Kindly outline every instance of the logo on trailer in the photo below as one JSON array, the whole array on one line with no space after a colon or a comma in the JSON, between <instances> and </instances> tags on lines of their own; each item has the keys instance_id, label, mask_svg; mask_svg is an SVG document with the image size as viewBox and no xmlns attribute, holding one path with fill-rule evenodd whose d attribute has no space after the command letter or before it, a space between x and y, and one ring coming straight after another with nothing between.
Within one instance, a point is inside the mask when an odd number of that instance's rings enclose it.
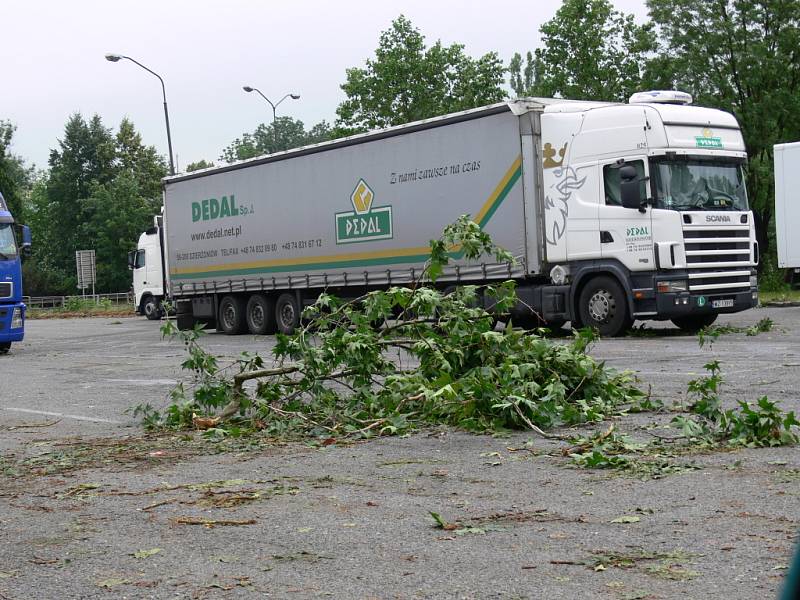
<instances>
[{"instance_id":1,"label":"logo on trailer","mask_svg":"<svg viewBox=\"0 0 800 600\"><path fill-rule=\"evenodd\" d=\"M696 147L701 148L720 149L724 148L720 137L714 137L713 131L707 127L702 130L702 136L695 137L696 143Z\"/></svg>"},{"instance_id":2,"label":"logo on trailer","mask_svg":"<svg viewBox=\"0 0 800 600\"><path fill-rule=\"evenodd\" d=\"M392 217L392 206L373 207L375 193L363 179L359 180L351 195L350 200L354 210L350 212L337 213L335 217L336 223L336 244L363 242L393 238Z\"/></svg>"}]
</instances>

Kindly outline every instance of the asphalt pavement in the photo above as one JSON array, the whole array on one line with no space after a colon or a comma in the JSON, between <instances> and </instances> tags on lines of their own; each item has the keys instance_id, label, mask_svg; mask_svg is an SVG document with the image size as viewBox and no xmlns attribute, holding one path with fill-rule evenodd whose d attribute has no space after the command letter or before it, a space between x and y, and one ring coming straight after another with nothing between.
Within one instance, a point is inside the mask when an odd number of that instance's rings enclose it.
<instances>
[{"instance_id":1,"label":"asphalt pavement","mask_svg":"<svg viewBox=\"0 0 800 600\"><path fill-rule=\"evenodd\" d=\"M797 448L747 449L701 453L681 458L686 471L659 479L639 479L571 467L557 444L524 432L498 437L439 430L357 444L314 447L302 444L258 445L221 453L187 433L184 439L146 436L127 409L144 402L163 408L171 388L182 378L183 346L160 336L158 324L139 318L29 321L25 340L0 359L0 598L588 598L621 599L714 598L774 598L786 572L800 519L800 453ZM702 364L714 358L721 361L726 403L767 397L800 414L800 308L766 308L724 317L719 322L745 329L768 317L774 329L751 337L742 332L721 335L711 348L665 324L650 324L634 336L599 341L590 352L615 368L634 370L652 394L670 404L685 397L687 381L704 373ZM202 342L223 360L244 350L268 353L272 338L210 334ZM642 436L669 421L671 415L646 413L618 418L618 428ZM436 528L431 511L460 526L455 530Z\"/></svg>"}]
</instances>

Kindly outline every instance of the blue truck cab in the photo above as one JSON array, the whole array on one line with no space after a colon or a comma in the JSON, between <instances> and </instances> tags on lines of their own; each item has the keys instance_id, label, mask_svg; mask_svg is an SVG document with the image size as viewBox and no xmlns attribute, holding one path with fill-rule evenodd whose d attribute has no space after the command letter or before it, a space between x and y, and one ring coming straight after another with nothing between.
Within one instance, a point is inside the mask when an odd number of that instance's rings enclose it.
<instances>
[{"instance_id":1,"label":"blue truck cab","mask_svg":"<svg viewBox=\"0 0 800 600\"><path fill-rule=\"evenodd\" d=\"M30 253L31 241L30 229L23 225L16 225L2 194L0 194L0 354L8 353L12 342L22 340L24 335L25 307L23 300L21 259ZM20 243L16 242L19 236Z\"/></svg>"}]
</instances>

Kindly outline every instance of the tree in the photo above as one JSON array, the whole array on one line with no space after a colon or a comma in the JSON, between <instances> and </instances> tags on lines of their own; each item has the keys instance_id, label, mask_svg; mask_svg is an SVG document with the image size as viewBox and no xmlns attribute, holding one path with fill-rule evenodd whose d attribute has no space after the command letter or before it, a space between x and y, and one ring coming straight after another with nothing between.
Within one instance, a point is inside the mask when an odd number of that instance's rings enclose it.
<instances>
[{"instance_id":1,"label":"tree","mask_svg":"<svg viewBox=\"0 0 800 600\"><path fill-rule=\"evenodd\" d=\"M167 166L164 157L159 155L154 146L143 146L141 134L136 131L132 122L125 117L120 124L118 133L116 135L116 158L117 174L127 174L136 181L141 195L150 201L152 211L156 212L160 210L161 200L161 180L167 173Z\"/></svg>"},{"instance_id":2,"label":"tree","mask_svg":"<svg viewBox=\"0 0 800 600\"><path fill-rule=\"evenodd\" d=\"M703 2L688 0L648 0L651 17L657 25L662 48L659 62L661 85L683 89L693 94L698 103L733 112L741 125L749 159L747 183L752 207L756 215L758 240L764 255L769 249L769 224L773 215L773 144L800 139L800 2L784 0L718 0Z\"/></svg>"},{"instance_id":3,"label":"tree","mask_svg":"<svg viewBox=\"0 0 800 600\"><path fill-rule=\"evenodd\" d=\"M186 173L191 172L203 169L211 168L215 166L213 162L207 161L204 158L199 161L190 163L185 167Z\"/></svg>"},{"instance_id":4,"label":"tree","mask_svg":"<svg viewBox=\"0 0 800 600\"><path fill-rule=\"evenodd\" d=\"M122 172L111 181L105 184L97 183L93 188L90 197L81 201L82 212L89 217L81 228L81 237L87 241L88 247L96 251L97 289L111 291L127 290L132 283L127 266L127 253L135 248L139 236L151 221L153 213L152 199L143 193L136 173Z\"/></svg>"},{"instance_id":5,"label":"tree","mask_svg":"<svg viewBox=\"0 0 800 600\"><path fill-rule=\"evenodd\" d=\"M631 94L640 89L650 53L655 50L655 38L650 24L640 26L634 23L633 16L614 10L610 0L565 0L554 17L540 28L544 47L536 50L533 57L529 52L523 74L521 57L516 53L509 67L511 85L517 95L530 95L576 99L626 101Z\"/></svg>"},{"instance_id":6,"label":"tree","mask_svg":"<svg viewBox=\"0 0 800 600\"><path fill-rule=\"evenodd\" d=\"M245 133L224 149L220 159L229 163L302 146L326 141L331 138L331 126L324 120L317 124L306 132L303 121L287 117L278 117L274 125L260 124L253 133Z\"/></svg>"},{"instance_id":7,"label":"tree","mask_svg":"<svg viewBox=\"0 0 800 600\"><path fill-rule=\"evenodd\" d=\"M491 52L475 60L465 54L463 45L455 44L446 47L439 41L427 49L422 34L402 14L380 36L374 59L367 60L365 68L348 68L346 81L341 87L348 98L337 107L336 131L339 135L392 126L501 101L506 96L501 87L504 80L504 68L496 53Z\"/></svg>"},{"instance_id":8,"label":"tree","mask_svg":"<svg viewBox=\"0 0 800 600\"><path fill-rule=\"evenodd\" d=\"M88 122L79 114L73 114L67 122L63 139L59 141L59 148L51 151L49 176L32 191L30 202L30 222L36 241L33 260L25 267L35 285L52 286L47 292L73 293L75 289L75 250L95 249L98 268L97 291L117 291L129 288L129 276L125 262L126 252L135 246L139 233L148 226L152 214L159 209L161 201L161 178L167 173L164 158L158 155L153 147L146 147L130 121L123 120L116 134L104 126L99 116L95 116Z\"/></svg>"},{"instance_id":9,"label":"tree","mask_svg":"<svg viewBox=\"0 0 800 600\"><path fill-rule=\"evenodd\" d=\"M10 148L13 136L17 127L8 121L0 120L0 190L11 212L17 221L24 221L24 200L32 185L35 175L35 166L26 166L23 159L11 153Z\"/></svg>"}]
</instances>

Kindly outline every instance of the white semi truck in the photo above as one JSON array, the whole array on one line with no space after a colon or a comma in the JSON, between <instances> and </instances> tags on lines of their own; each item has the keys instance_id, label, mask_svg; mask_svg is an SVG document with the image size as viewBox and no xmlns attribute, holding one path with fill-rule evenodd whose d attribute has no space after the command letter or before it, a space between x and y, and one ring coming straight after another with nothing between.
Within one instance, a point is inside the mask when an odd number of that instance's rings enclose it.
<instances>
[{"instance_id":1,"label":"white semi truck","mask_svg":"<svg viewBox=\"0 0 800 600\"><path fill-rule=\"evenodd\" d=\"M131 257L138 310L157 319L160 301L167 296L176 308L181 328L201 320L225 333L291 331L298 325L301 309L325 290L348 297L417 279L428 254L428 243L460 215L467 214L517 259L515 264L464 261L455 251L453 264L436 283L444 286L515 279L520 300L511 317L526 325L540 322L596 327L602 335L620 335L637 319L670 320L690 331L712 323L718 314L741 311L756 305L758 248L744 184L745 147L735 117L722 111L690 106L691 97L679 92L648 92L634 95L628 104L547 99L519 99L165 179L163 224L144 234Z\"/></svg>"},{"instance_id":2,"label":"white semi truck","mask_svg":"<svg viewBox=\"0 0 800 600\"><path fill-rule=\"evenodd\" d=\"M791 269L789 281L793 287L800 285L800 237L795 237L795 228L800 226L800 142L774 145L775 209L776 237L778 253L778 267Z\"/></svg>"}]
</instances>

